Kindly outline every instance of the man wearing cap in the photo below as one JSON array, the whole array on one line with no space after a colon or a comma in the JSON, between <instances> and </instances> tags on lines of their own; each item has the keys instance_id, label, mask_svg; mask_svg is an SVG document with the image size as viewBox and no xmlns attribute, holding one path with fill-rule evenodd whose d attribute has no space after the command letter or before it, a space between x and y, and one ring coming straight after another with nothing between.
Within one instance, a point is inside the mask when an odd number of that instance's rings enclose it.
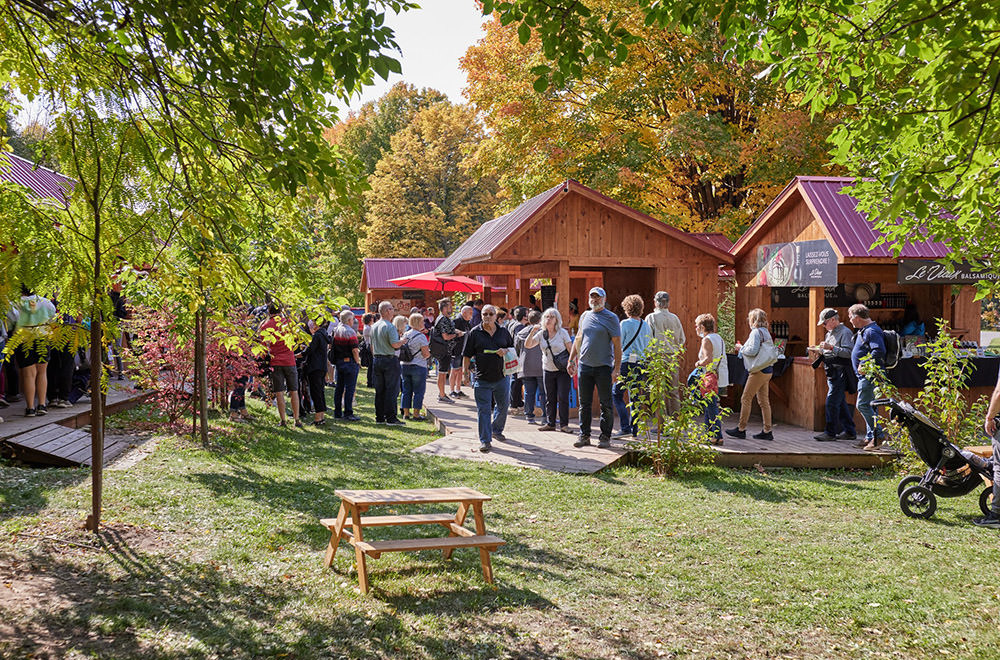
<instances>
[{"instance_id":1,"label":"man wearing cap","mask_svg":"<svg viewBox=\"0 0 1000 660\"><path fill-rule=\"evenodd\" d=\"M679 318L669 310L670 295L667 291L658 291L654 297L655 310L646 316L645 320L649 325L653 334L653 338L657 339L662 353L666 355L673 355L686 343L686 339L682 324ZM680 395L678 373L676 368L671 374L671 378L667 400L667 410L670 415L676 414L680 407Z\"/></svg>"},{"instance_id":2,"label":"man wearing cap","mask_svg":"<svg viewBox=\"0 0 1000 660\"><path fill-rule=\"evenodd\" d=\"M837 309L827 308L820 313L819 324L827 330L826 338L816 347L810 347L808 351L817 356L816 367L821 360L826 370L828 389L825 409L826 425L823 433L814 437L818 441L833 441L839 438L851 440L857 439L852 408L847 404L845 395L849 387L849 378L851 374L851 354L854 343L853 333L840 321Z\"/></svg>"},{"instance_id":3,"label":"man wearing cap","mask_svg":"<svg viewBox=\"0 0 1000 660\"><path fill-rule=\"evenodd\" d=\"M579 330L572 345L569 357L570 374L579 371L579 404L580 436L573 446L581 447L590 445L593 394L594 386L598 389L601 410L600 423L601 432L598 447L606 448L611 446L610 440L614 421L612 399L612 384L619 377L622 354L620 324L618 316L606 309L606 293L602 287L593 287L589 293L590 309L580 317Z\"/></svg>"}]
</instances>

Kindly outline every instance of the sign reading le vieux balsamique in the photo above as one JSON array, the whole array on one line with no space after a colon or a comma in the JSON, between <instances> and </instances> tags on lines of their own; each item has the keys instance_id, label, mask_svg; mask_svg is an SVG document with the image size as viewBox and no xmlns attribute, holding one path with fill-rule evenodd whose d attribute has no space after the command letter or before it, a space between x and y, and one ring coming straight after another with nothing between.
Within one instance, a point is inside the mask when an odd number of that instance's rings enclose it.
<instances>
[{"instance_id":1,"label":"sign reading le vieux balsamique","mask_svg":"<svg viewBox=\"0 0 1000 660\"><path fill-rule=\"evenodd\" d=\"M824 287L837 285L837 256L827 240L812 240L759 246L757 250L757 274L754 285L765 287Z\"/></svg>"},{"instance_id":2,"label":"sign reading le vieux balsamique","mask_svg":"<svg viewBox=\"0 0 1000 660\"><path fill-rule=\"evenodd\" d=\"M994 272L988 272L990 265L988 261L975 264L966 261L957 263L953 266L946 266L932 260L914 259L900 259L898 264L897 277L897 284L963 284L970 285L980 281L1000 281L1000 275Z\"/></svg>"}]
</instances>

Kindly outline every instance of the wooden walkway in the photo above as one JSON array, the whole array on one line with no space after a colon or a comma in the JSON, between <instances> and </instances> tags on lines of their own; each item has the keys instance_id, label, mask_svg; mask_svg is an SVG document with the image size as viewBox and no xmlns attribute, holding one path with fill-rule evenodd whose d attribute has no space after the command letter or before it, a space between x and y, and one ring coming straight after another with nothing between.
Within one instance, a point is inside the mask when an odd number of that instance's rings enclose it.
<instances>
[{"instance_id":1,"label":"wooden walkway","mask_svg":"<svg viewBox=\"0 0 1000 660\"><path fill-rule=\"evenodd\" d=\"M556 432L542 433L522 419L509 416L505 432L508 442L494 442L491 452L484 454L478 451L479 446L475 405L471 398L472 388L463 388L471 397L449 404L437 403L436 383L429 381L425 406L444 437L413 450L418 453L473 461L549 470L559 472L592 474L622 461L628 454L623 440L612 439L612 449L599 449L595 446L578 449L571 446L577 436ZM855 441L843 440L822 443L813 439L817 432L785 424L776 424L773 429L774 441L726 438L722 447L713 447L717 452L716 464L727 467L782 467L838 469L870 469L892 461L896 457L889 451L867 452L855 446ZM751 418L747 436L760 431L761 424L758 418ZM723 429L736 427L736 418L723 420ZM576 420L571 418L571 428L578 429ZM593 427L596 431L598 421L595 416Z\"/></svg>"},{"instance_id":2,"label":"wooden walkway","mask_svg":"<svg viewBox=\"0 0 1000 660\"><path fill-rule=\"evenodd\" d=\"M82 429L90 424L90 399L83 399L69 409L50 408L45 416L24 417L24 402L15 402L0 412L5 421L0 426L0 441L14 458L30 463L59 466L91 465L91 441L89 431ZM111 414L137 405L148 396L149 392L136 392L129 381L111 381L106 400L106 413ZM108 463L128 448L130 443L119 438L105 438L104 463Z\"/></svg>"}]
</instances>

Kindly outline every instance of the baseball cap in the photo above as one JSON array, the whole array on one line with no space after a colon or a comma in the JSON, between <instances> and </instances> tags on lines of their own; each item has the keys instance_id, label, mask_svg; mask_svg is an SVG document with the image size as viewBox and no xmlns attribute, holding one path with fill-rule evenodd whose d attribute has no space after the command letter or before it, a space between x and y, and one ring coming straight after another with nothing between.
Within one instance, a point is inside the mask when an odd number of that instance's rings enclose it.
<instances>
[{"instance_id":1,"label":"baseball cap","mask_svg":"<svg viewBox=\"0 0 1000 660\"><path fill-rule=\"evenodd\" d=\"M819 322L818 325L823 325L826 321L839 315L838 311L833 308L826 308L821 311L819 318Z\"/></svg>"},{"instance_id":2,"label":"baseball cap","mask_svg":"<svg viewBox=\"0 0 1000 660\"><path fill-rule=\"evenodd\" d=\"M590 290L589 295L597 295L602 298L606 298L606 293L604 289L600 287L594 287Z\"/></svg>"}]
</instances>

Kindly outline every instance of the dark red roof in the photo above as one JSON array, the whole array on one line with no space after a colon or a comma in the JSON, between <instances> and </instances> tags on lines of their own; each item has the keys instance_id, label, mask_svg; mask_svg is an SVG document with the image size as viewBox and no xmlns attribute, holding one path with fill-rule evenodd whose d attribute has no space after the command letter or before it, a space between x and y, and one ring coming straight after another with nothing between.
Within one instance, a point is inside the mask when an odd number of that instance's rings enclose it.
<instances>
[{"instance_id":1,"label":"dark red roof","mask_svg":"<svg viewBox=\"0 0 1000 660\"><path fill-rule=\"evenodd\" d=\"M700 233L692 233L693 236L725 252L729 252L733 246L733 242L724 235L725 234L714 232L704 232Z\"/></svg>"},{"instance_id":2,"label":"dark red roof","mask_svg":"<svg viewBox=\"0 0 1000 660\"><path fill-rule=\"evenodd\" d=\"M27 160L9 152L1 152L0 157L0 181L11 182L28 188L38 198L44 200L50 200L66 206L68 202L67 195L72 189L74 184L73 180L49 169L38 166Z\"/></svg>"},{"instance_id":3,"label":"dark red roof","mask_svg":"<svg viewBox=\"0 0 1000 660\"><path fill-rule=\"evenodd\" d=\"M369 289L391 289L400 288L387 280L394 278L407 276L435 270L444 259L438 258L369 258L364 260L363 273L361 283L361 290L365 291Z\"/></svg>"},{"instance_id":4,"label":"dark red roof","mask_svg":"<svg viewBox=\"0 0 1000 660\"><path fill-rule=\"evenodd\" d=\"M889 245L871 246L882 236L868 219L868 215L857 210L857 200L849 194L842 194L841 190L852 185L856 179L848 177L822 177L800 176L794 178L740 238L732 248L732 254L738 255L747 249L754 235L775 217L774 210L782 205L795 191L799 192L814 211L833 241L835 249L845 258L894 258ZM948 255L951 251L945 244L929 240L906 242L899 256L907 258L937 259Z\"/></svg>"}]
</instances>

